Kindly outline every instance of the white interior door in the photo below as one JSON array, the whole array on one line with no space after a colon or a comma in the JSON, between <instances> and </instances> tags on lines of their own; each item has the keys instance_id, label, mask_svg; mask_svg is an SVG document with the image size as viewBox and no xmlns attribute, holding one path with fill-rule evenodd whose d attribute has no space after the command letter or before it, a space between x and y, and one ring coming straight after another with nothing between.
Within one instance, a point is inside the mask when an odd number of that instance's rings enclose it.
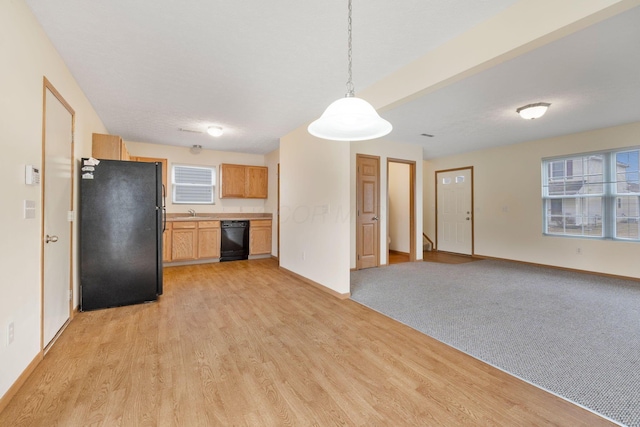
<instances>
[{"instance_id":1,"label":"white interior door","mask_svg":"<svg viewBox=\"0 0 640 427\"><path fill-rule=\"evenodd\" d=\"M472 255L472 178L471 169L461 169L461 170L438 172L437 177L437 238L437 250L442 251Z\"/></svg>"},{"instance_id":2,"label":"white interior door","mask_svg":"<svg viewBox=\"0 0 640 427\"><path fill-rule=\"evenodd\" d=\"M73 115L47 87L45 91L45 116L43 198L43 232L44 236L43 263L43 347L47 346L53 339L70 317L71 280L70 276L71 264L71 229L68 214L71 208L72 164L72 147Z\"/></svg>"}]
</instances>

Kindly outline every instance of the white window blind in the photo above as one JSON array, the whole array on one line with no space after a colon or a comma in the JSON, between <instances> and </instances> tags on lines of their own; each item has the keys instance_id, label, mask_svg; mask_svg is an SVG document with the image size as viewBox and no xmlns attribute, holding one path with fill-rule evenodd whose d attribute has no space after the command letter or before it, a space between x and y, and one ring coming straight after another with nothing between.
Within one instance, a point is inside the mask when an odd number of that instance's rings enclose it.
<instances>
[{"instance_id":1,"label":"white window blind","mask_svg":"<svg viewBox=\"0 0 640 427\"><path fill-rule=\"evenodd\" d=\"M172 171L173 203L178 204L214 204L215 184L215 167L210 167L179 165L174 165Z\"/></svg>"}]
</instances>

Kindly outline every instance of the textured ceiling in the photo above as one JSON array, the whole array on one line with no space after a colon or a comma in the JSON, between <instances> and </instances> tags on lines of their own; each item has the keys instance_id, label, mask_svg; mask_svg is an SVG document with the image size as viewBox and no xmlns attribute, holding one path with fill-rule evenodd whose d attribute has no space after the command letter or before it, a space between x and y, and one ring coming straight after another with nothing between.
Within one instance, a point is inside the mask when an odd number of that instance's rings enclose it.
<instances>
[{"instance_id":1,"label":"textured ceiling","mask_svg":"<svg viewBox=\"0 0 640 427\"><path fill-rule=\"evenodd\" d=\"M215 1L211 0L111 0L103 3L78 0L26 0L108 129L127 140L186 146L201 144L204 148L264 154L278 147L279 138L318 117L329 103L344 95L346 78L346 0ZM383 114L395 126L389 140L422 144L426 158L610 125L640 120L639 99L639 55L638 10L633 10ZM354 79L356 93L424 54L510 6L517 0L354 0ZM524 104L539 101L553 102L548 116L532 122L517 121L514 109ZM221 125L227 133L216 140L202 133L180 132L179 128L204 131L208 125ZM420 133L436 134L434 138L419 137Z\"/></svg>"},{"instance_id":2,"label":"textured ceiling","mask_svg":"<svg viewBox=\"0 0 640 427\"><path fill-rule=\"evenodd\" d=\"M396 126L389 139L422 145L425 159L439 157L491 147L545 138L640 121L640 8L635 8L504 63L385 113L384 117ZM539 119L527 121L520 118L514 111L519 107L536 102L552 103L546 115ZM433 134L434 138L425 138L422 133Z\"/></svg>"}]
</instances>

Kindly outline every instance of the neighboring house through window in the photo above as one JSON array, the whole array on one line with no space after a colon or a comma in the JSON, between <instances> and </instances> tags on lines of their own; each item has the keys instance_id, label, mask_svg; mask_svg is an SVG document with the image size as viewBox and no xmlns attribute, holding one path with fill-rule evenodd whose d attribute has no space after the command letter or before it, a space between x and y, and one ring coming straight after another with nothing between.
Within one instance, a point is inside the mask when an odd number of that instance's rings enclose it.
<instances>
[{"instance_id":1,"label":"neighboring house through window","mask_svg":"<svg viewBox=\"0 0 640 427\"><path fill-rule=\"evenodd\" d=\"M640 241L640 198L639 171L640 149L626 149L624 150L575 155L559 158L545 159L542 166L543 176L542 183L544 218L544 234L553 235L576 236Z\"/></svg>"}]
</instances>

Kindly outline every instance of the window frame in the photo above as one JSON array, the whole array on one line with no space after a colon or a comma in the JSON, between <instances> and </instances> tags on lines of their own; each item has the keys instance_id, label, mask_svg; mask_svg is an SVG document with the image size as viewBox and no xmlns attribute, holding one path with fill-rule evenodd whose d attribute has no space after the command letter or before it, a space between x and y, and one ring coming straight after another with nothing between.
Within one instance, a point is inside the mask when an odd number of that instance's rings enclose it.
<instances>
[{"instance_id":1,"label":"window frame","mask_svg":"<svg viewBox=\"0 0 640 427\"><path fill-rule=\"evenodd\" d=\"M636 161L640 156L640 147L628 147L588 153L579 153L542 159L541 166L542 212L542 231L545 236L582 238L601 240L613 240L629 242L640 242L640 224L638 231L634 233L633 229L626 231L630 236L622 236L618 229L620 218L626 218L624 214L620 215L620 198L630 196L638 198L635 206L631 204L624 207L636 214L627 218L626 223L640 223L640 189L630 192L629 183L637 187L638 170L624 171L624 179L619 181L622 174L618 170L619 165L624 163L618 160L618 154L630 152L636 154ZM600 158L602 162L601 171L591 169L590 164L595 158ZM590 209L594 204L594 199L600 199L600 213L593 214ZM565 202L574 203L573 216L567 216L565 209ZM550 191L552 184L561 184L562 194L552 194ZM551 231L553 217L560 220L555 230ZM567 194L569 181L574 183L573 193ZM625 191L620 191L620 183L626 183ZM600 234L589 234L590 231L596 231L601 226ZM557 174L562 164L562 177ZM576 170L576 159L581 163ZM569 222L570 217L574 218L573 223ZM574 184L581 183L579 188ZM570 168L567 162L571 162Z\"/></svg>"},{"instance_id":2,"label":"window frame","mask_svg":"<svg viewBox=\"0 0 640 427\"><path fill-rule=\"evenodd\" d=\"M171 196L173 204L202 205L215 205L216 201L216 173L217 171L216 166L208 165L172 164L171 171L171 185L172 187ZM178 184L176 181L176 168L183 168L205 170L210 171L210 184L192 183L183 182ZM178 192L180 187L191 188L201 188L206 187L211 189L210 198L206 200L197 200L195 199L191 200L177 201Z\"/></svg>"}]
</instances>

